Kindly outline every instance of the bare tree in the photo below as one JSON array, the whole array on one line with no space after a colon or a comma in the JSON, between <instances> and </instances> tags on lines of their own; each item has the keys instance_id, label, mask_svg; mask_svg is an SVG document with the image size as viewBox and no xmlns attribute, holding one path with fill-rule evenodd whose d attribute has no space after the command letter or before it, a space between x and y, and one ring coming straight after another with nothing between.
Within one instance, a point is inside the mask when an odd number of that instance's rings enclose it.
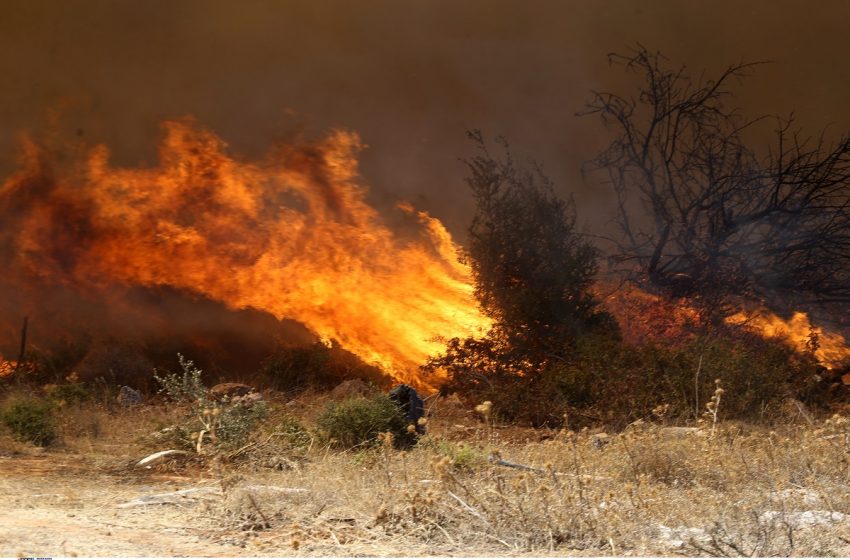
<instances>
[{"instance_id":1,"label":"bare tree","mask_svg":"<svg viewBox=\"0 0 850 560\"><path fill-rule=\"evenodd\" d=\"M609 54L611 64L620 65L644 79L634 97L595 91L584 114L597 114L614 136L609 146L593 160L593 166L606 171L618 199L617 224L620 230L614 260L653 285L679 296L694 297L710 310L719 310L730 297L741 296L771 302L814 302L847 305L850 301L850 134L829 145L823 135L808 139L793 129L793 119L771 118L777 123L768 147L758 152L745 137L754 124L767 118L747 119L726 104L733 98L730 86L751 74L757 63L731 65L714 78L692 77L685 67L670 69L665 58L639 45L627 54Z\"/></svg>"}]
</instances>

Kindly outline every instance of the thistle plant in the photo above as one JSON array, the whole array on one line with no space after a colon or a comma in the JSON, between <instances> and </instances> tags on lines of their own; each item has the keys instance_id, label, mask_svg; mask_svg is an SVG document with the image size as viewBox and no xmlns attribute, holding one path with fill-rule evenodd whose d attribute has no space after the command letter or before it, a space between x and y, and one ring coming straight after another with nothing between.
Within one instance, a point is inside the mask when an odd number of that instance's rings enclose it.
<instances>
[{"instance_id":1,"label":"thistle plant","mask_svg":"<svg viewBox=\"0 0 850 560\"><path fill-rule=\"evenodd\" d=\"M715 390L710 400L706 405L706 410L703 414L705 418L711 421L711 426L710 437L714 437L716 430L717 423L722 394L725 392L721 385L720 379L715 379Z\"/></svg>"},{"instance_id":2,"label":"thistle plant","mask_svg":"<svg viewBox=\"0 0 850 560\"><path fill-rule=\"evenodd\" d=\"M194 365L193 361L187 359L181 354L177 354L182 373L167 373L161 376L154 372L154 377L160 385L160 393L164 393L175 402L186 404L191 407L184 426L184 433L188 433L192 448L199 454L204 452L204 445L212 444L214 450L236 447L243 445L258 421L265 417L267 412L265 404L261 401L248 404L239 399L216 402L210 398L208 389L202 382L202 371Z\"/></svg>"}]
</instances>

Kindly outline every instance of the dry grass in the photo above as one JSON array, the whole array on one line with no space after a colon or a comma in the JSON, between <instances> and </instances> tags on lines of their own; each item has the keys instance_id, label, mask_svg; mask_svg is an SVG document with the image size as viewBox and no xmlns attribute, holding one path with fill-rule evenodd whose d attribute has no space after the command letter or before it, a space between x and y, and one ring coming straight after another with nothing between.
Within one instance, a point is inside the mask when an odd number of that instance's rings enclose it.
<instances>
[{"instance_id":1,"label":"dry grass","mask_svg":"<svg viewBox=\"0 0 850 560\"><path fill-rule=\"evenodd\" d=\"M534 430L485 424L455 401L431 401L430 433L416 448L400 452L387 445L372 450L338 451L311 441L270 443L229 461L224 457L208 457L194 476L215 482L221 492L187 509L184 524L203 528L211 543L248 543L251 555L450 555L737 555L848 556L850 538L850 425L843 416L771 427L719 422L712 436L711 425L684 431L657 423L638 423L617 434ZM160 448L148 436L152 432L179 419L180 412L156 405L118 411L86 403L62 412L62 442L52 453L74 453L97 458L92 467L111 469ZM255 440L264 441L284 415L295 416L308 427L327 399L325 395L305 395L294 401L271 402L272 413ZM531 467L527 471L495 464L491 458ZM28 454L27 447L16 443L15 452ZM264 461L273 455L286 461Z\"/></svg>"}]
</instances>

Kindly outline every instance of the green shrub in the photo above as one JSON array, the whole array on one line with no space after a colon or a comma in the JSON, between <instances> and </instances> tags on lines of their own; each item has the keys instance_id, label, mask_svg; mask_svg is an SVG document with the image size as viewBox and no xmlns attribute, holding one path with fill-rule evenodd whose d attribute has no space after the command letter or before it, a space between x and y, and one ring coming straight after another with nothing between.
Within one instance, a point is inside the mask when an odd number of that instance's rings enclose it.
<instances>
[{"instance_id":1,"label":"green shrub","mask_svg":"<svg viewBox=\"0 0 850 560\"><path fill-rule=\"evenodd\" d=\"M68 384L50 385L45 387L45 394L49 399L60 406L68 404L79 404L90 399L91 393L84 383L66 383Z\"/></svg>"},{"instance_id":2,"label":"green shrub","mask_svg":"<svg viewBox=\"0 0 850 560\"><path fill-rule=\"evenodd\" d=\"M216 402L210 398L208 389L202 381L202 370L196 367L193 362L178 353L178 359L182 370L179 374L169 372L163 375L153 374L160 387L160 393L165 393L172 401L189 405L189 411L184 421L174 432L186 446L208 453L211 448L213 452L235 449L244 445L260 420L267 416L267 408L264 401L245 401L238 399Z\"/></svg>"},{"instance_id":3,"label":"green shrub","mask_svg":"<svg viewBox=\"0 0 850 560\"><path fill-rule=\"evenodd\" d=\"M202 371L194 365L193 361L186 359L183 355L178 353L178 360L183 372L179 373L167 372L160 376L154 370L154 378L160 386L159 393L165 393L172 401L191 404L206 400L208 391L202 380Z\"/></svg>"},{"instance_id":4,"label":"green shrub","mask_svg":"<svg viewBox=\"0 0 850 560\"><path fill-rule=\"evenodd\" d=\"M356 397L337 403L331 403L316 420L317 425L329 442L338 447L345 448L374 445L378 443L378 434L386 432L392 433L396 444L402 446L410 443L415 436L408 433L408 424L397 404L384 394L379 394L369 398Z\"/></svg>"},{"instance_id":5,"label":"green shrub","mask_svg":"<svg viewBox=\"0 0 850 560\"><path fill-rule=\"evenodd\" d=\"M487 465L488 463L488 451L474 446L463 443L458 443L442 440L434 442L434 448L439 454L449 458L454 469L463 472L473 472Z\"/></svg>"},{"instance_id":6,"label":"green shrub","mask_svg":"<svg viewBox=\"0 0 850 560\"><path fill-rule=\"evenodd\" d=\"M0 413L0 418L5 426L10 429L14 438L20 441L27 441L40 446L47 446L57 438L57 427L52 404L46 400L34 398L26 398L12 403Z\"/></svg>"},{"instance_id":7,"label":"green shrub","mask_svg":"<svg viewBox=\"0 0 850 560\"><path fill-rule=\"evenodd\" d=\"M283 415L272 427L270 432L275 438L278 444L292 449L303 451L309 446L313 438L304 425L295 418L288 415Z\"/></svg>"},{"instance_id":8,"label":"green shrub","mask_svg":"<svg viewBox=\"0 0 850 560\"><path fill-rule=\"evenodd\" d=\"M221 405L218 421L216 428L217 446L223 449L233 449L243 446L260 421L267 416L267 408L264 402L260 401L249 405L238 403Z\"/></svg>"}]
</instances>

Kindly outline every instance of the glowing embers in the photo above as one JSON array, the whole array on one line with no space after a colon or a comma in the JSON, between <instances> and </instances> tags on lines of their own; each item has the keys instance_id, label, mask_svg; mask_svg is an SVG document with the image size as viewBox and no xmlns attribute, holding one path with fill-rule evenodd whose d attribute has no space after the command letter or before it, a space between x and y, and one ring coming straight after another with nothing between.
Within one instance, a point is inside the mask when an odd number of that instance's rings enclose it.
<instances>
[{"instance_id":1,"label":"glowing embers","mask_svg":"<svg viewBox=\"0 0 850 560\"><path fill-rule=\"evenodd\" d=\"M0 355L0 378L7 377L13 374L15 370L15 363L6 360Z\"/></svg>"},{"instance_id":2,"label":"glowing embers","mask_svg":"<svg viewBox=\"0 0 850 560\"><path fill-rule=\"evenodd\" d=\"M752 329L767 338L778 338L788 343L801 352L814 351L815 356L825 367L834 368L839 366L850 358L850 351L843 336L837 333L827 331L810 323L807 313L801 312L795 312L787 321L772 312L761 310L749 313L739 312L726 318L727 324L742 325Z\"/></svg>"}]
</instances>

